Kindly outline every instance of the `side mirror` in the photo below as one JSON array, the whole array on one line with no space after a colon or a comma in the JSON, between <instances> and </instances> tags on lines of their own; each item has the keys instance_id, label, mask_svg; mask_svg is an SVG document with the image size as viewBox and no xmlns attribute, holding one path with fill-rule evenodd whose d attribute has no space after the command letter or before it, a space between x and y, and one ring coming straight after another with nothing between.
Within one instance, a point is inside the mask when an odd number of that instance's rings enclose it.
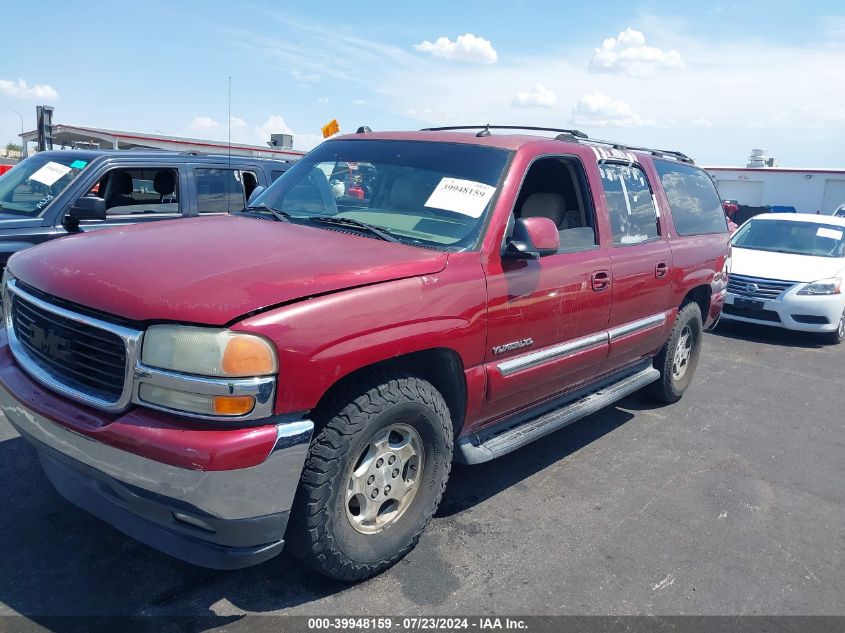
<instances>
[{"instance_id":1,"label":"side mirror","mask_svg":"<svg viewBox=\"0 0 845 633\"><path fill-rule=\"evenodd\" d=\"M259 185L254 189L250 195L246 206L252 206L254 202L265 190L264 186Z\"/></svg>"},{"instance_id":2,"label":"side mirror","mask_svg":"<svg viewBox=\"0 0 845 633\"><path fill-rule=\"evenodd\" d=\"M77 225L80 220L106 220L106 203L104 199L94 196L82 197L75 201L68 211L65 217L66 222Z\"/></svg>"},{"instance_id":3,"label":"side mirror","mask_svg":"<svg viewBox=\"0 0 845 633\"><path fill-rule=\"evenodd\" d=\"M559 233L556 225L551 219L544 217L532 217L528 218L520 218L515 221L512 237L507 241L503 255L506 259L533 259L557 253L560 243Z\"/></svg>"}]
</instances>

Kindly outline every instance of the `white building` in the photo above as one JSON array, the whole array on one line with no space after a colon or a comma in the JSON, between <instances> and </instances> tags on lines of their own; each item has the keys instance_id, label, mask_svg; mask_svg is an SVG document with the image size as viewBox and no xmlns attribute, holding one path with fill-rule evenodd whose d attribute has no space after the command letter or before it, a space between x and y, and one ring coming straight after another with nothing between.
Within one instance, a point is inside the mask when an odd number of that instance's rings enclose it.
<instances>
[{"instance_id":1,"label":"white building","mask_svg":"<svg viewBox=\"0 0 845 633\"><path fill-rule=\"evenodd\" d=\"M792 206L799 212L830 214L839 206L845 203L845 169L788 168L776 166L776 161L766 156L764 150L753 150L748 167L703 167L713 178L722 199L736 199L740 204L752 206Z\"/></svg>"}]
</instances>

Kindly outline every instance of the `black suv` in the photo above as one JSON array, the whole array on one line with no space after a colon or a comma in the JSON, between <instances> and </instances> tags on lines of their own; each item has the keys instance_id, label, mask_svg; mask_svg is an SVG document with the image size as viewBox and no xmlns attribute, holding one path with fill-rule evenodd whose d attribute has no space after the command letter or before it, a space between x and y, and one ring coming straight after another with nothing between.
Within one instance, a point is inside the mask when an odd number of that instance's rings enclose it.
<instances>
[{"instance_id":1,"label":"black suv","mask_svg":"<svg viewBox=\"0 0 845 633\"><path fill-rule=\"evenodd\" d=\"M185 154L163 151L107 151L57 150L39 153L23 161L0 178L0 268L4 267L11 254L39 243L73 233L120 225L209 214L222 213L242 209L258 188L264 188L286 171L291 162L238 156Z\"/></svg>"}]
</instances>

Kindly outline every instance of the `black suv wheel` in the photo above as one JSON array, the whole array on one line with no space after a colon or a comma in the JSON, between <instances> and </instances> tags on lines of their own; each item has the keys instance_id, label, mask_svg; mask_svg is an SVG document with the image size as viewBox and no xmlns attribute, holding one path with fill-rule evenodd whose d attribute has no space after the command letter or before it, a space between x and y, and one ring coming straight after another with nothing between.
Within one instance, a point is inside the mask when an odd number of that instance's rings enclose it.
<instances>
[{"instance_id":1,"label":"black suv wheel","mask_svg":"<svg viewBox=\"0 0 845 633\"><path fill-rule=\"evenodd\" d=\"M693 301L682 306L676 318L671 334L654 361L654 365L661 373L660 379L651 385L651 392L659 400L666 403L673 403L679 401L693 379L699 358L701 348L703 328L700 307Z\"/></svg>"},{"instance_id":2,"label":"black suv wheel","mask_svg":"<svg viewBox=\"0 0 845 633\"><path fill-rule=\"evenodd\" d=\"M453 439L451 418L443 397L430 383L415 376L374 372L346 385L323 410L322 428L312 441L286 535L293 554L318 571L339 580L355 581L377 574L393 565L415 546L422 531L436 510L446 484L451 466Z\"/></svg>"}]
</instances>

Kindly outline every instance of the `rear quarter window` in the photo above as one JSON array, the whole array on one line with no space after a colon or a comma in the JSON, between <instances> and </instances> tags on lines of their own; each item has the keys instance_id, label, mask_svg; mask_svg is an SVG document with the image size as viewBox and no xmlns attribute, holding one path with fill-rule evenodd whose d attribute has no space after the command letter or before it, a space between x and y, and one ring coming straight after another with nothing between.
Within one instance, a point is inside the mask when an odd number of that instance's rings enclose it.
<instances>
[{"instance_id":1,"label":"rear quarter window","mask_svg":"<svg viewBox=\"0 0 845 633\"><path fill-rule=\"evenodd\" d=\"M717 191L711 179L703 170L687 164L655 159L654 164L667 197L676 231L682 236L686 236L728 232L727 220Z\"/></svg>"}]
</instances>

